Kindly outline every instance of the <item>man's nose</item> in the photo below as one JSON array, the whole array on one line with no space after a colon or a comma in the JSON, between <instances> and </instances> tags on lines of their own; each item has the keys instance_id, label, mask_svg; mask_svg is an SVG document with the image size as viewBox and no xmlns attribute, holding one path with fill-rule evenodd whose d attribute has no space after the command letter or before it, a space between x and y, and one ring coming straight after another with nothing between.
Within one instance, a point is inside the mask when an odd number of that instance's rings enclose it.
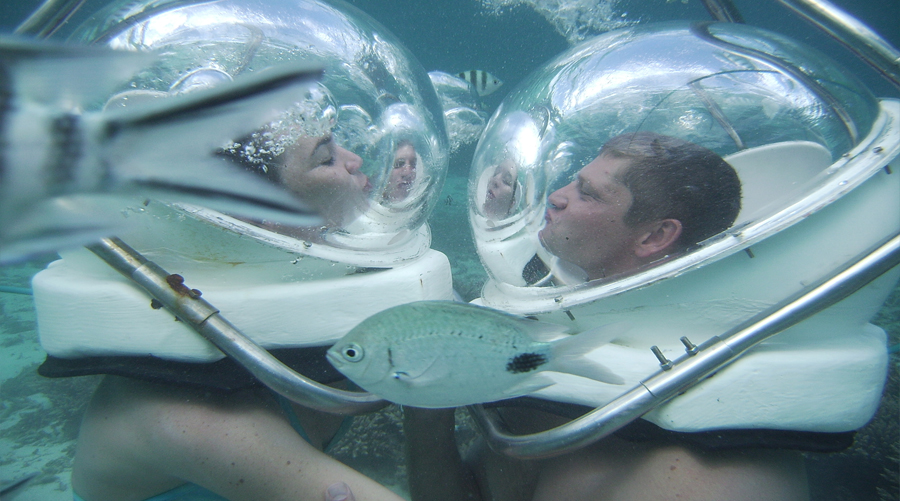
<instances>
[{"instance_id":1,"label":"man's nose","mask_svg":"<svg viewBox=\"0 0 900 501\"><path fill-rule=\"evenodd\" d=\"M548 197L548 201L551 207L555 209L560 210L565 208L567 204L567 198L565 190L571 185L568 185L555 191Z\"/></svg>"}]
</instances>

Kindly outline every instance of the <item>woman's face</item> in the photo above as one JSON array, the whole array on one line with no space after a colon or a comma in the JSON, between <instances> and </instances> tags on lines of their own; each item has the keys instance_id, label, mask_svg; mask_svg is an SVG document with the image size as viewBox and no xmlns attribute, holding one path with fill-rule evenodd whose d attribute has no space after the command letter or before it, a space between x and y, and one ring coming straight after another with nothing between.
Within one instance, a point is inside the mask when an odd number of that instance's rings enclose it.
<instances>
[{"instance_id":1,"label":"woman's face","mask_svg":"<svg viewBox=\"0 0 900 501\"><path fill-rule=\"evenodd\" d=\"M514 199L516 178L517 174L515 166L511 159L506 159L497 166L488 184L486 199L483 206L483 210L486 216L494 218L502 218L509 215Z\"/></svg>"},{"instance_id":2,"label":"woman's face","mask_svg":"<svg viewBox=\"0 0 900 501\"><path fill-rule=\"evenodd\" d=\"M340 226L347 223L364 209L371 186L366 175L361 172L362 160L359 156L337 145L330 133L323 136L301 138L285 151L282 162L276 166L277 181L289 190L295 193L313 209L320 213L329 225Z\"/></svg>"},{"instance_id":3,"label":"woman's face","mask_svg":"<svg viewBox=\"0 0 900 501\"><path fill-rule=\"evenodd\" d=\"M416 171L417 163L416 152L413 146L409 144L404 144L396 150L390 175L389 182L384 195L387 200L393 202L398 202L403 200L407 197L416 178Z\"/></svg>"}]
</instances>

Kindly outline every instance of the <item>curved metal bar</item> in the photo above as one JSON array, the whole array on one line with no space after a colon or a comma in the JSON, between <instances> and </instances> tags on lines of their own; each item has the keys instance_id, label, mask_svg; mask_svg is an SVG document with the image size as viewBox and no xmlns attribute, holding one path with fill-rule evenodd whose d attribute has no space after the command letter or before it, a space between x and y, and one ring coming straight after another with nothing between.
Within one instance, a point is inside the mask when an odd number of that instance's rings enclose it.
<instances>
[{"instance_id":1,"label":"curved metal bar","mask_svg":"<svg viewBox=\"0 0 900 501\"><path fill-rule=\"evenodd\" d=\"M85 2L85 0L45 0L31 15L15 28L14 33L18 35L31 36L38 38L48 38L62 26Z\"/></svg>"},{"instance_id":2,"label":"curved metal bar","mask_svg":"<svg viewBox=\"0 0 900 501\"><path fill-rule=\"evenodd\" d=\"M900 233L880 247L814 288L804 291L763 312L724 334L712 338L693 350L673 362L670 369L658 372L616 399L564 425L536 434L517 436L506 434L482 406L471 406L471 411L491 447L496 451L519 458L540 458L563 454L590 444L610 434L659 405L678 395L719 369L732 362L753 346L848 297L890 269L900 264Z\"/></svg>"},{"instance_id":3,"label":"curved metal bar","mask_svg":"<svg viewBox=\"0 0 900 501\"><path fill-rule=\"evenodd\" d=\"M867 26L851 15L826 0L776 0L781 4L818 27L860 57L894 85L900 89L900 52L883 38ZM841 29L837 31L821 20L823 19Z\"/></svg>"},{"instance_id":4,"label":"curved metal bar","mask_svg":"<svg viewBox=\"0 0 900 501\"><path fill-rule=\"evenodd\" d=\"M785 73L793 77L804 84L808 90L826 102L831 109L839 118L845 127L850 137L852 144L858 144L859 138L859 130L842 102L833 95L817 81L798 68L785 62L775 55L747 47L717 37L709 30L711 22L699 22L691 24L691 32L702 39L735 52L764 62L774 66Z\"/></svg>"},{"instance_id":5,"label":"curved metal bar","mask_svg":"<svg viewBox=\"0 0 900 501\"><path fill-rule=\"evenodd\" d=\"M731 0L701 0L704 6L715 21L738 23L744 23L744 19L737 8Z\"/></svg>"},{"instance_id":6,"label":"curved metal bar","mask_svg":"<svg viewBox=\"0 0 900 501\"><path fill-rule=\"evenodd\" d=\"M313 381L291 370L264 349L248 338L219 314L219 310L201 298L201 292L187 287L181 275L171 275L154 263L145 258L118 238L108 238L86 247L122 274L137 283L184 322L242 365L265 385L294 402L321 411L342 414L358 414L374 411L389 403L369 393L342 391Z\"/></svg>"}]
</instances>

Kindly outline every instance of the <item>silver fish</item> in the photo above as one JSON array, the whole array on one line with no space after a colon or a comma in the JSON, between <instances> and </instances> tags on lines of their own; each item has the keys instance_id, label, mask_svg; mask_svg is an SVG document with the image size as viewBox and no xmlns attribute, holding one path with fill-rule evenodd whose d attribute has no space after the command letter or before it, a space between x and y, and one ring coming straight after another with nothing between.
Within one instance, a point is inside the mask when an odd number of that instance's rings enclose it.
<instances>
[{"instance_id":1,"label":"silver fish","mask_svg":"<svg viewBox=\"0 0 900 501\"><path fill-rule=\"evenodd\" d=\"M565 329L558 325L514 316L495 310L465 303L441 301L421 301L394 307L378 313L361 322L327 352L327 357L332 365L360 387L395 403L426 408L446 408L500 400L527 394L552 385L554 381L541 371L564 372L612 384L622 384L624 380L607 368L582 356L610 341L613 328L603 328L574 335L565 334Z\"/></svg>"},{"instance_id":2,"label":"silver fish","mask_svg":"<svg viewBox=\"0 0 900 501\"><path fill-rule=\"evenodd\" d=\"M459 72L456 76L470 84L479 96L485 96L491 94L504 84L503 82L486 71L478 70L468 70L470 71Z\"/></svg>"},{"instance_id":3,"label":"silver fish","mask_svg":"<svg viewBox=\"0 0 900 501\"><path fill-rule=\"evenodd\" d=\"M113 216L126 205L124 196L148 196L173 201L193 202L248 218L272 220L295 225L315 224L318 220L296 196L216 155L221 147L276 118L302 94L302 87L321 77L321 68L297 64L285 65L191 94L157 99L118 110L83 112L84 107L103 101L130 76L156 59L153 54L118 51L95 47L75 47L0 37L0 263L67 246L78 245L112 234L123 218Z\"/></svg>"}]
</instances>

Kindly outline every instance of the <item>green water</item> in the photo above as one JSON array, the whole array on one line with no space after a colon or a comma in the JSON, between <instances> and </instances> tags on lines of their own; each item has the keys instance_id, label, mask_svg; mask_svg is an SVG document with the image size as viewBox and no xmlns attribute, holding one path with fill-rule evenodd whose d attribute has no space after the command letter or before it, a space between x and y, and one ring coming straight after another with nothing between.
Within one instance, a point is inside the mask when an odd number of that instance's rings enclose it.
<instances>
[{"instance_id":1,"label":"green water","mask_svg":"<svg viewBox=\"0 0 900 501\"><path fill-rule=\"evenodd\" d=\"M80 417L98 377L46 380L37 375L36 368L45 356L38 343L33 302L29 295L0 291L0 486L34 472L38 474L14 499L48 501L71 499L69 473ZM504 94L526 75L568 46L567 37L547 19L526 5L512 5L495 12L477 1L355 0L350 3L372 15L401 39L428 70L460 71L471 69L485 69L506 81L506 87L485 101L488 108L497 107ZM881 407L872 422L858 433L854 447L840 454L806 454L813 500L841 501L898 499L898 458L900 454L900 372L900 353L891 355L890 372ZM429 220L433 247L450 257L455 289L466 301L478 296L486 276L475 252L468 226L466 186L472 148L464 149L452 157L449 174L438 203ZM349 434L335 448L336 457L403 493L405 480L399 410L394 406L357 420ZM767 2L737 2L749 24L775 29L832 53L882 96L900 97L900 91L884 83L868 67L857 62L830 40L817 38L808 26L787 15L772 15ZM644 21L674 18L706 18L700 1L633 0L613 3L626 18ZM895 0L845 1L838 1L895 44L900 46L900 3ZM31 277L54 258L48 257L0 268L0 286L29 288ZM887 330L890 346L900 344L900 287L894 291L873 322ZM0 11L0 29L8 31L38 2L7 2ZM631 13L639 7L649 7L641 17ZM86 10L103 3L99 0L86 3ZM473 431L464 427L461 434L470 438Z\"/></svg>"}]
</instances>

